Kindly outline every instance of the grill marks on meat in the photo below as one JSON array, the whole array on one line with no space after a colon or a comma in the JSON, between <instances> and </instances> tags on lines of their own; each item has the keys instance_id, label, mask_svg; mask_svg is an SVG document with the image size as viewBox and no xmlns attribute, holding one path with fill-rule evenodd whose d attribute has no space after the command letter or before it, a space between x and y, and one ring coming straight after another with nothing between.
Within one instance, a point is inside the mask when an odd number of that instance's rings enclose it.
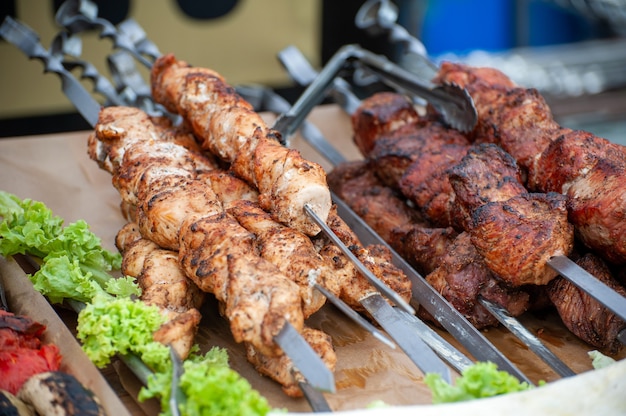
<instances>
[{"instance_id":1,"label":"grill marks on meat","mask_svg":"<svg viewBox=\"0 0 626 416\"><path fill-rule=\"evenodd\" d=\"M303 319L296 286L272 265L261 260L253 249L245 251L245 262L227 255L253 237L232 218L225 215L220 202L208 183L197 179L198 171L206 171L207 164L192 162L202 157L174 143L166 143L172 151L158 151L162 135L146 114L137 109L110 107L102 110L99 122L95 129L95 137L107 142L108 146L98 147L95 140L90 142L90 154L100 160L111 160L110 156L99 153L107 147L123 155L119 163L111 163L114 178L124 174L126 181L117 182L129 187L119 193L124 198L129 198L128 204L136 206L140 232L144 237L162 239L171 243L161 248L179 248L179 262L185 273L201 289L215 294L226 306L226 312L236 341L248 341L270 356L282 353L272 341L286 319L298 330L302 329ZM208 243L202 238L207 234L219 237L208 246L216 251L202 252ZM225 229L232 229L231 235L223 235ZM207 268L207 264L215 266L212 274ZM158 156L153 156L151 152L156 147ZM231 237L240 244L232 244ZM152 221L141 221L144 216ZM258 269L251 269L255 264Z\"/></svg>"},{"instance_id":2,"label":"grill marks on meat","mask_svg":"<svg viewBox=\"0 0 626 416\"><path fill-rule=\"evenodd\" d=\"M440 266L426 276L426 280L447 299L451 302L453 306L478 328L498 325L497 319L479 303L479 295L504 307L513 316L518 316L527 310L529 303L529 294L520 289L512 288L496 277L486 265L483 259L472 243L470 235L464 232L458 235L448 246Z\"/></svg>"},{"instance_id":3,"label":"grill marks on meat","mask_svg":"<svg viewBox=\"0 0 626 416\"><path fill-rule=\"evenodd\" d=\"M308 235L315 235L321 230L305 213L303 207L308 204L322 220L326 220L331 204L331 200L323 168L318 164L305 160L298 151L283 147L276 139L277 133L268 128L249 103L236 94L233 88L229 86L219 74L207 69L191 67L185 62L176 60L173 55L165 55L157 60L153 66L151 75L152 91L156 100L170 110L183 116L189 123L202 146L229 164L232 171L259 191L259 203L279 221Z\"/></svg>"},{"instance_id":4,"label":"grill marks on meat","mask_svg":"<svg viewBox=\"0 0 626 416\"><path fill-rule=\"evenodd\" d=\"M612 354L618 352L621 347L621 343L617 338L618 333L626 328L626 323L586 293L564 278L560 277L551 282L548 286L548 294L567 328L576 335L590 344L606 353ZM626 296L626 291L612 275L606 263L596 255L589 253L577 260L577 264L623 296Z\"/></svg>"},{"instance_id":5,"label":"grill marks on meat","mask_svg":"<svg viewBox=\"0 0 626 416\"><path fill-rule=\"evenodd\" d=\"M446 63L437 77L436 82L462 81L461 86L467 88L475 103L479 117L479 124L476 130L476 140L497 143L513 156L528 174L528 185L532 190L561 192L567 196L570 220L576 228L581 241L600 256L615 264L626 264L626 211L624 204L626 193L623 178L626 174L626 151L624 146L614 144L585 132L573 131L559 126L552 117L550 110L541 96L535 90L519 88L503 81L504 75L495 76L493 70L489 79L481 79L481 71L464 65Z\"/></svg>"},{"instance_id":6,"label":"grill marks on meat","mask_svg":"<svg viewBox=\"0 0 626 416\"><path fill-rule=\"evenodd\" d=\"M558 274L546 264L551 257L558 255L568 255L573 248L574 241L573 226L567 222L566 198L558 193L539 194L527 193L520 181L520 176L514 160L498 146L490 144L480 144L472 147L468 153L459 164L450 169L450 179L458 201L470 217L467 229L477 250L483 257L489 268L501 278L515 286L530 284L542 285L547 283Z\"/></svg>"},{"instance_id":7,"label":"grill marks on meat","mask_svg":"<svg viewBox=\"0 0 626 416\"><path fill-rule=\"evenodd\" d=\"M497 325L498 321L477 301L479 295L504 307L514 316L523 313L528 306L529 295L521 289L511 287L496 276L486 265L471 242L468 233L458 234L453 228L433 228L426 223L414 221L411 211L399 210L400 215L387 221L378 221L382 217L393 215L397 210L385 207L406 206L403 200L379 182L372 171L368 169L369 163L365 161L356 161L340 165L328 174L329 184L334 192L360 214L359 207L364 206L374 197L369 193L373 186L383 187L389 191L376 196L382 198L376 203L370 204L370 209L362 218L421 274L426 276L427 281L447 299L478 328ZM421 309L420 313L424 318L437 322Z\"/></svg>"},{"instance_id":8,"label":"grill marks on meat","mask_svg":"<svg viewBox=\"0 0 626 416\"><path fill-rule=\"evenodd\" d=\"M310 238L294 229L287 227L273 220L269 214L250 201L238 201L227 211L237 219L241 225L256 236L255 243L261 257L275 265L278 269L297 283L302 301L302 306L305 319L321 308L325 304L326 298L313 287L313 283L318 283L335 294L339 293L339 285L325 261L317 252Z\"/></svg>"},{"instance_id":9,"label":"grill marks on meat","mask_svg":"<svg viewBox=\"0 0 626 416\"><path fill-rule=\"evenodd\" d=\"M552 117L550 109L541 95L534 89L519 88L503 74L495 69L481 68L472 68L463 64L444 62L433 82L438 83L454 82L462 88L466 88L473 100L478 114L478 124L473 133L473 139L478 142L496 143L513 156L524 169L528 169L534 157L543 150L559 127Z\"/></svg>"},{"instance_id":10,"label":"grill marks on meat","mask_svg":"<svg viewBox=\"0 0 626 416\"><path fill-rule=\"evenodd\" d=\"M420 273L427 274L437 267L449 244L457 233L451 228L432 228L415 209L410 207L402 197L396 192L382 183L370 168L371 164L366 161L359 161L347 162L335 167L328 175L329 186L333 192L349 205L352 210L358 215L394 249L414 267Z\"/></svg>"},{"instance_id":11,"label":"grill marks on meat","mask_svg":"<svg viewBox=\"0 0 626 416\"><path fill-rule=\"evenodd\" d=\"M265 354L274 356L279 355L279 351L273 340L287 319L298 331L302 329L303 319L298 288L293 282L277 270L275 266L260 257L255 249L254 242L255 236L243 228L234 218L226 212L198 219L192 218L181 228L179 260L186 273L202 290L215 294L216 298L225 305L224 313L229 320L234 339L238 342L248 341Z\"/></svg>"},{"instance_id":12,"label":"grill marks on meat","mask_svg":"<svg viewBox=\"0 0 626 416\"><path fill-rule=\"evenodd\" d=\"M626 176L626 151L623 147L583 131L570 131L555 139L536 160L535 166L529 179L529 186L563 193L568 197L569 219L576 227L577 236L588 247L592 247L607 260L616 264L623 264L626 258L626 188L623 181Z\"/></svg>"},{"instance_id":13,"label":"grill marks on meat","mask_svg":"<svg viewBox=\"0 0 626 416\"><path fill-rule=\"evenodd\" d=\"M166 345L171 345L183 359L189 355L201 317L198 310L204 299L204 295L194 283L186 277L179 265L177 252L160 248L156 243L143 238L136 224L128 223L118 233L116 237L116 246L123 256L122 271L125 275L135 277L142 290L140 299L147 304L157 306L167 320L156 332L153 337L156 341Z\"/></svg>"},{"instance_id":14,"label":"grill marks on meat","mask_svg":"<svg viewBox=\"0 0 626 416\"><path fill-rule=\"evenodd\" d=\"M409 125L419 120L419 116L415 108L412 103L402 96L394 93L384 92L377 94L377 100L365 100L359 107L351 117L354 134L354 141L360 151L364 155L369 155L379 138L389 134L405 125Z\"/></svg>"},{"instance_id":15,"label":"grill marks on meat","mask_svg":"<svg viewBox=\"0 0 626 416\"><path fill-rule=\"evenodd\" d=\"M355 143L366 142L370 145L365 149L361 149L362 153L370 163L371 168L383 185L398 191L416 205L430 222L442 227L452 226L463 220L456 207L446 171L464 156L470 143L461 133L448 128L434 115L420 116L414 111L408 119L402 122L398 121L412 106L405 96L389 93L378 93L364 100L361 106L366 109L362 112L357 111L352 117ZM387 102L393 103L391 108L382 110ZM376 115L375 111L381 111L380 116ZM393 114L394 108L397 113Z\"/></svg>"},{"instance_id":16,"label":"grill marks on meat","mask_svg":"<svg viewBox=\"0 0 626 416\"><path fill-rule=\"evenodd\" d=\"M549 108L537 91L519 88L499 71L487 68L472 68L464 65L444 63L435 82L452 82L468 89L474 99L479 115L479 125L468 138L475 143L463 160L473 165L457 161L448 165L435 159L437 150L423 149L419 143L403 142L403 136L419 137L415 130L437 121L438 116L430 107L426 116L378 137L369 136L370 152L363 153L376 176L381 176L384 185L400 191L413 202L430 222L434 212L445 212L431 209L424 210L428 198L419 199L419 187L434 184L435 195L447 202L453 226L466 231L475 249L494 275L494 281L504 285L509 293L511 285L517 285L529 294L528 288L544 289L557 273L546 267L546 261L553 255L567 255L573 248L573 228L579 240L609 261L619 270L626 260L626 211L626 192L624 185L626 158L625 148L584 132L561 128L552 118ZM472 293L471 286L456 294L453 288L463 288L454 275L454 264L462 270L462 261L454 263L449 259L439 261L441 269L435 269L429 278L453 299L471 311L471 304L463 303L464 295ZM444 197L443 187L430 172L431 166L446 166L441 176L449 178L454 200ZM595 321L587 324L606 330L614 343L615 337L602 315L598 313L589 317ZM407 246L409 232L388 231L382 235L401 235ZM595 340L580 330L577 335L594 346ZM493 151L503 154L496 165L488 154ZM446 282L442 272L444 266L449 268L451 282ZM408 260L407 251L397 245L393 247ZM345 193L346 199L358 194L352 190ZM356 131L355 142L366 133ZM583 303L592 299L582 291ZM476 314L475 320L480 322L481 312L468 312ZM441 239L442 246L446 248L450 240ZM400 186L395 182L402 171ZM384 119L393 120L393 115L386 114ZM515 301L511 299L511 305L525 305ZM366 103L367 108L377 108L371 103ZM421 170L418 161L421 156L423 161ZM384 166L381 170L376 165L379 161ZM378 99L374 95L364 101ZM537 249L529 256L529 248ZM353 120L353 126L359 126L358 121ZM606 316L614 315L605 309Z\"/></svg>"}]
</instances>

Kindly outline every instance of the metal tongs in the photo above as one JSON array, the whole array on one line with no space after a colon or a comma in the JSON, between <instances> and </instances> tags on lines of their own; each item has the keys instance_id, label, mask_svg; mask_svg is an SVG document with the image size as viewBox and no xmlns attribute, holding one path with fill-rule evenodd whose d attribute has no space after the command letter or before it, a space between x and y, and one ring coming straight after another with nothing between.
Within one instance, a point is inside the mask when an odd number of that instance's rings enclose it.
<instances>
[{"instance_id":1,"label":"metal tongs","mask_svg":"<svg viewBox=\"0 0 626 416\"><path fill-rule=\"evenodd\" d=\"M316 105L320 104L335 78L350 67L358 67L375 74L384 82L390 86L406 93L426 99L443 117L444 121L452 127L461 131L471 131L477 123L477 113L469 93L465 90L451 84L435 85L428 80L424 80L395 64L383 56L375 54L356 45L346 45L339 49L324 67L317 77L304 92L289 111L281 115L274 126L276 130L280 131L285 140L293 134Z\"/></svg>"}]
</instances>

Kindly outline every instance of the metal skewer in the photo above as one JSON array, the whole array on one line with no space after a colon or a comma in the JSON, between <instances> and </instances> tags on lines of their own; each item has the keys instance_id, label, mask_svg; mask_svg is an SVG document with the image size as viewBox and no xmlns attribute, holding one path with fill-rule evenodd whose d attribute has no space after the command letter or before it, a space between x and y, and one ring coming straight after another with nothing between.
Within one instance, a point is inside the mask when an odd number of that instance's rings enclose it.
<instances>
[{"instance_id":1,"label":"metal skewer","mask_svg":"<svg viewBox=\"0 0 626 416\"><path fill-rule=\"evenodd\" d=\"M389 314L388 306L380 293L374 293L366 296L360 302L377 322L392 335L392 337L403 350L408 351L407 355L413 358L418 368L431 368L444 372L443 377L448 377L449 371L441 366L430 367L419 360L425 361L425 357L421 357L418 361L419 351L425 346L413 347L415 342L413 333L414 329L426 344L432 348L440 357L454 368L459 368L459 361L463 361L461 353L444 340L432 341L437 337L427 333L424 327L428 328L424 323L422 327L407 328L404 323L395 323L383 322ZM271 111L279 114L289 109L289 104L286 100L267 88L255 86L238 87L238 92L259 110ZM322 149L323 156L331 155L330 159L338 164L344 161L344 157L327 141L319 130L312 124L305 121L300 132L308 142L313 142L316 149ZM331 293L326 291L327 298L338 306L349 316L354 316L363 327L370 326L368 322L346 304ZM374 301L374 296L383 300L380 304ZM399 314L400 310L395 308L392 312ZM406 316L413 316L403 311ZM464 362L471 362L465 357ZM401 329L392 328L394 325ZM433 360L435 364L440 360ZM409 321L412 326L415 322ZM422 323L419 319L414 320ZM374 337L378 333L374 332Z\"/></svg>"},{"instance_id":2,"label":"metal skewer","mask_svg":"<svg viewBox=\"0 0 626 416\"><path fill-rule=\"evenodd\" d=\"M152 67L152 62L136 50L134 42L136 39L131 38L127 33L120 31L109 21L98 17L98 8L96 4L88 0L66 0L59 8L55 17L57 23L73 34L81 33L87 30L99 30L101 38L108 38L112 40L114 48L124 50L130 53L138 61L148 68Z\"/></svg>"},{"instance_id":3,"label":"metal skewer","mask_svg":"<svg viewBox=\"0 0 626 416\"><path fill-rule=\"evenodd\" d=\"M492 344L437 292L403 259L390 248L395 263L408 275L414 286L414 296L422 306L427 310L477 359L485 361L492 361L505 370L519 379L530 383L529 379L518 369ZM279 54L279 59L290 75L301 85L309 85L318 75L298 49L292 46L282 50ZM360 231L360 239L367 237L371 239L371 243L389 246L342 201L333 194L333 199L342 217L348 221L351 228ZM342 78L334 78L328 94L335 94L342 106L351 113L359 106L360 100L352 94L347 83ZM335 165L344 162L345 158L321 135L313 140L304 135L302 136L323 156ZM329 154L325 151L329 148L334 149ZM459 367L453 362L453 367ZM426 342L429 338L423 337Z\"/></svg>"},{"instance_id":4,"label":"metal skewer","mask_svg":"<svg viewBox=\"0 0 626 416\"><path fill-rule=\"evenodd\" d=\"M551 367L558 374L563 377L575 376L577 374L550 350L545 345L514 317L510 316L506 309L480 296L478 299L482 306L486 308L503 325L527 346L532 351Z\"/></svg>"},{"instance_id":5,"label":"metal skewer","mask_svg":"<svg viewBox=\"0 0 626 416\"><path fill-rule=\"evenodd\" d=\"M316 283L314 287L319 291L335 306L348 317L370 333L376 338L391 348L395 349L395 344L391 341L380 331L371 324L358 313L351 308L344 302L331 292L327 290L322 286Z\"/></svg>"}]
</instances>

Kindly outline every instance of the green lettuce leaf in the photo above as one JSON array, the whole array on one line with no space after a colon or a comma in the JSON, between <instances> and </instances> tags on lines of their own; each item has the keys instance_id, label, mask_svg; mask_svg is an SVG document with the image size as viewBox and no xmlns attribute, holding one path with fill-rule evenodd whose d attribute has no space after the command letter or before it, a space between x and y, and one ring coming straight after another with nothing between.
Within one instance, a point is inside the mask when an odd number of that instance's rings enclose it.
<instances>
[{"instance_id":1,"label":"green lettuce leaf","mask_svg":"<svg viewBox=\"0 0 626 416\"><path fill-rule=\"evenodd\" d=\"M459 378L455 379L455 386L444 381L439 374L433 373L426 374L424 380L432 392L433 399L433 403L444 403L470 400L495 396L508 393L522 391L532 388L532 386L525 382L521 382L507 372L498 370L496 365L491 362L477 362L464 370Z\"/></svg>"},{"instance_id":2,"label":"green lettuce leaf","mask_svg":"<svg viewBox=\"0 0 626 416\"><path fill-rule=\"evenodd\" d=\"M49 298L52 303L59 303L66 299L87 302L94 296L104 293L120 296L140 295L140 289L132 278L114 279L110 272L120 269L122 258L120 253L108 251L102 247L102 242L89 228L88 224L83 219L64 227L63 219L55 215L43 203L27 199L21 200L16 196L0 190L0 215L3 220L0 224L0 254L6 257L17 254L26 254L39 258L42 262L40 270L30 277L36 289Z\"/></svg>"},{"instance_id":3,"label":"green lettuce leaf","mask_svg":"<svg viewBox=\"0 0 626 416\"><path fill-rule=\"evenodd\" d=\"M233 416L242 415L265 415L272 410L267 401L260 393L252 388L249 382L229 367L227 351L223 349L215 347L203 355L193 354L183 362L184 372L180 379L179 385L186 398L183 403L179 403L181 414L190 415ZM160 398L162 409L168 409L162 414L171 415L168 405L171 391L172 370L170 366L168 371L156 374L149 378L148 386L140 391L139 399L144 400L155 397Z\"/></svg>"},{"instance_id":4,"label":"green lettuce leaf","mask_svg":"<svg viewBox=\"0 0 626 416\"><path fill-rule=\"evenodd\" d=\"M150 368L156 372L167 371L169 365L169 348L164 345L153 340L153 333L165 322L165 318L156 306L149 305L141 301L129 298L115 298L108 296L95 296L78 315L77 338L82 342L82 348L94 364L99 367L103 367L110 363L110 359L116 354L135 354Z\"/></svg>"}]
</instances>

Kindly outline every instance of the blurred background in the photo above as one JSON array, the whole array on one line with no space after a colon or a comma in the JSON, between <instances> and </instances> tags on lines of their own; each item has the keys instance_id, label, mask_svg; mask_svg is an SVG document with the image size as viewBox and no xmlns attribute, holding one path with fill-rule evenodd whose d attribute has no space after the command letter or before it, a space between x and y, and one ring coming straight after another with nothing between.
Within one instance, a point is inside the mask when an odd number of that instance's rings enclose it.
<instances>
[{"instance_id":1,"label":"blurred background","mask_svg":"<svg viewBox=\"0 0 626 416\"><path fill-rule=\"evenodd\" d=\"M626 0L395 0L391 2L397 11L397 23L420 40L433 61L451 60L499 68L521 85L538 88L546 97L559 123L572 128L584 128L604 137L626 144ZM272 88L292 102L302 90L293 84L276 59L277 52L290 45L296 45L316 68L321 68L343 44L355 43L395 60L401 52L385 33L370 34L355 24L355 17L366 2L351 0L211 0L92 0L98 7L98 16L117 24L129 18L135 19L162 53L171 53L195 65L213 68L225 76L230 84L261 84ZM59 79L53 74L43 74L42 62L30 60L14 46L0 38L0 137L5 137L76 130L89 128L62 93ZM63 0L1 0L0 19L10 16L26 24L38 33L42 44L48 48L60 28L55 22L55 15ZM82 34L82 58L94 64L103 73L107 73L105 57L113 51L110 39L100 39L98 32Z\"/></svg>"}]
</instances>

